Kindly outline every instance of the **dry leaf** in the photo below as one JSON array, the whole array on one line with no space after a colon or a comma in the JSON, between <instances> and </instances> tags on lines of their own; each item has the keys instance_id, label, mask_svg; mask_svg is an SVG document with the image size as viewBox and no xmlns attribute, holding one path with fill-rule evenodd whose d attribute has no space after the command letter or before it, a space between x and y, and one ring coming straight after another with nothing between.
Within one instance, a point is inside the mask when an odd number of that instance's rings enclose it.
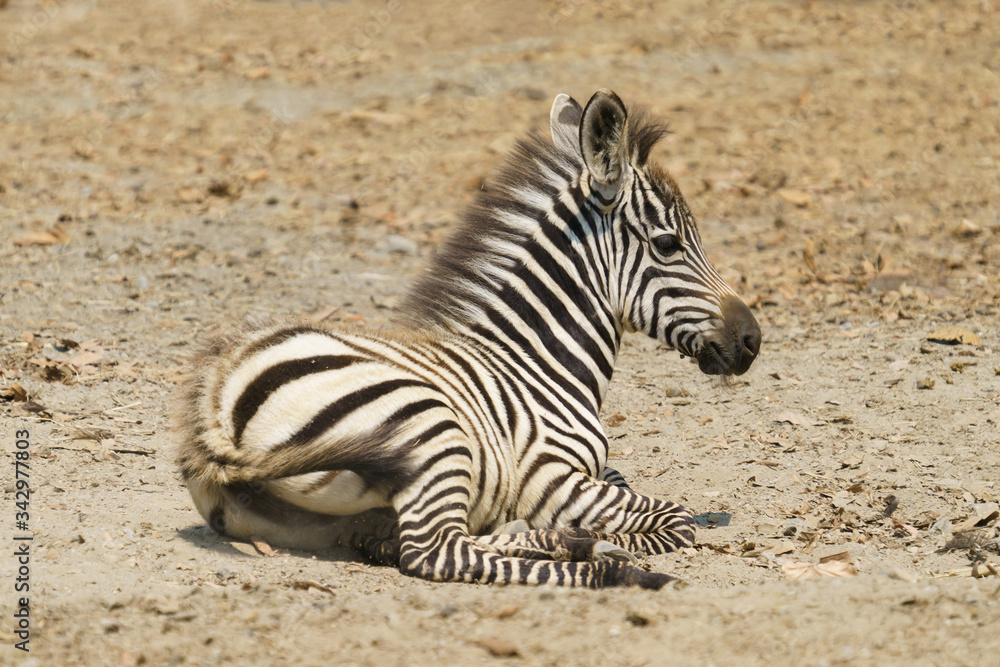
<instances>
[{"instance_id":1,"label":"dry leaf","mask_svg":"<svg viewBox=\"0 0 1000 667\"><path fill-rule=\"evenodd\" d=\"M909 365L909 359L901 359L893 362L889 365L890 371L895 372L900 372Z\"/></svg>"},{"instance_id":2,"label":"dry leaf","mask_svg":"<svg viewBox=\"0 0 1000 667\"><path fill-rule=\"evenodd\" d=\"M852 577L857 575L857 572L850 562L830 561L832 562L822 563L815 567L821 576L846 577Z\"/></svg>"},{"instance_id":3,"label":"dry leaf","mask_svg":"<svg viewBox=\"0 0 1000 667\"><path fill-rule=\"evenodd\" d=\"M92 158L94 154L94 145L89 141L76 141L73 145L74 154L83 159L88 160Z\"/></svg>"},{"instance_id":4,"label":"dry leaf","mask_svg":"<svg viewBox=\"0 0 1000 667\"><path fill-rule=\"evenodd\" d=\"M1000 577L1000 567L991 563L983 561L979 561L970 566L933 574L932 578L970 577L975 578L982 578L991 576Z\"/></svg>"},{"instance_id":5,"label":"dry leaf","mask_svg":"<svg viewBox=\"0 0 1000 667\"><path fill-rule=\"evenodd\" d=\"M802 190L790 188L782 188L776 191L777 195L786 201L793 204L798 207L807 207L812 204L812 199L808 192Z\"/></svg>"},{"instance_id":6,"label":"dry leaf","mask_svg":"<svg viewBox=\"0 0 1000 667\"><path fill-rule=\"evenodd\" d=\"M205 200L205 193L202 188L192 187L185 187L177 190L177 199L182 203L199 203Z\"/></svg>"},{"instance_id":7,"label":"dry leaf","mask_svg":"<svg viewBox=\"0 0 1000 667\"><path fill-rule=\"evenodd\" d=\"M94 364L103 358L105 354L96 351L88 350L79 353L72 358L68 360L68 364L72 366L78 370L85 366Z\"/></svg>"},{"instance_id":8,"label":"dry leaf","mask_svg":"<svg viewBox=\"0 0 1000 667\"><path fill-rule=\"evenodd\" d=\"M351 120L369 121L384 124L390 126L394 126L406 123L409 119L403 114L364 110L356 110L349 113L347 118ZM506 148L501 152L506 153Z\"/></svg>"},{"instance_id":9,"label":"dry leaf","mask_svg":"<svg viewBox=\"0 0 1000 667\"><path fill-rule=\"evenodd\" d=\"M626 613L625 620L634 626L639 627L644 627L650 624L651 620L646 614L633 611Z\"/></svg>"},{"instance_id":10,"label":"dry leaf","mask_svg":"<svg viewBox=\"0 0 1000 667\"><path fill-rule=\"evenodd\" d=\"M45 358L34 357L24 362L28 366L37 367L39 376L43 379L50 382L57 382L72 383L74 379L73 373L65 362L58 362Z\"/></svg>"},{"instance_id":11,"label":"dry leaf","mask_svg":"<svg viewBox=\"0 0 1000 667\"><path fill-rule=\"evenodd\" d=\"M64 350L71 350L78 349L80 346L79 342L73 340L68 338L62 338L57 340L57 349Z\"/></svg>"},{"instance_id":12,"label":"dry leaf","mask_svg":"<svg viewBox=\"0 0 1000 667\"><path fill-rule=\"evenodd\" d=\"M822 424L822 422L814 420L798 413L788 411L784 411L775 416L774 421L780 423L787 423L799 426L812 426Z\"/></svg>"},{"instance_id":13,"label":"dry leaf","mask_svg":"<svg viewBox=\"0 0 1000 667\"><path fill-rule=\"evenodd\" d=\"M841 468L852 469L858 468L864 462L864 455L853 454L844 457L840 462Z\"/></svg>"},{"instance_id":14,"label":"dry leaf","mask_svg":"<svg viewBox=\"0 0 1000 667\"><path fill-rule=\"evenodd\" d=\"M979 339L976 334L966 329L956 326L946 326L926 335L926 339L938 343L954 345L958 344L979 345Z\"/></svg>"},{"instance_id":15,"label":"dry leaf","mask_svg":"<svg viewBox=\"0 0 1000 667\"><path fill-rule=\"evenodd\" d=\"M850 577L858 575L851 563L834 560L816 565L810 563L800 562L785 563L782 567L784 579L807 579L827 576L836 577Z\"/></svg>"},{"instance_id":16,"label":"dry leaf","mask_svg":"<svg viewBox=\"0 0 1000 667\"><path fill-rule=\"evenodd\" d=\"M849 552L847 550L828 555L820 558L820 564L823 564L831 562L840 562L851 563L853 562Z\"/></svg>"},{"instance_id":17,"label":"dry leaf","mask_svg":"<svg viewBox=\"0 0 1000 667\"><path fill-rule=\"evenodd\" d=\"M613 427L619 426L627 420L627 416L619 412L612 415L607 419L607 425Z\"/></svg>"},{"instance_id":18,"label":"dry leaf","mask_svg":"<svg viewBox=\"0 0 1000 667\"><path fill-rule=\"evenodd\" d=\"M88 440L83 442L91 444L71 445L68 442L61 445L50 445L51 449L68 451L83 452L89 452L95 455L99 450L97 441Z\"/></svg>"},{"instance_id":19,"label":"dry leaf","mask_svg":"<svg viewBox=\"0 0 1000 667\"><path fill-rule=\"evenodd\" d=\"M399 303L399 298L392 296L385 298L373 295L371 297L371 302L376 308L390 310L396 310Z\"/></svg>"},{"instance_id":20,"label":"dry leaf","mask_svg":"<svg viewBox=\"0 0 1000 667\"><path fill-rule=\"evenodd\" d=\"M113 439L113 432L107 429L98 427L77 427L72 429L70 440L91 440L99 442L109 439Z\"/></svg>"},{"instance_id":21,"label":"dry leaf","mask_svg":"<svg viewBox=\"0 0 1000 667\"><path fill-rule=\"evenodd\" d=\"M261 538L251 535L250 540L256 549L265 557L273 557L277 555L277 552L266 542Z\"/></svg>"},{"instance_id":22,"label":"dry leaf","mask_svg":"<svg viewBox=\"0 0 1000 667\"><path fill-rule=\"evenodd\" d=\"M988 527L997 522L998 517L1000 517L1000 512L994 510L991 512L987 510L980 513L977 512L970 516L960 523L957 523L953 529L954 533L960 533L971 530L977 527Z\"/></svg>"},{"instance_id":23,"label":"dry leaf","mask_svg":"<svg viewBox=\"0 0 1000 667\"><path fill-rule=\"evenodd\" d=\"M27 401L27 390L19 383L14 382L11 386L0 389L0 400L5 400L9 401L22 402Z\"/></svg>"},{"instance_id":24,"label":"dry leaf","mask_svg":"<svg viewBox=\"0 0 1000 667\"><path fill-rule=\"evenodd\" d=\"M207 190L207 193L212 196L233 199L238 198L238 193L228 181L213 181Z\"/></svg>"},{"instance_id":25,"label":"dry leaf","mask_svg":"<svg viewBox=\"0 0 1000 667\"><path fill-rule=\"evenodd\" d=\"M312 322L321 322L326 320L339 310L339 306L328 306L328 307L320 309L311 313L304 314L306 319Z\"/></svg>"},{"instance_id":26,"label":"dry leaf","mask_svg":"<svg viewBox=\"0 0 1000 667\"><path fill-rule=\"evenodd\" d=\"M804 579L818 577L819 575L813 564L804 562L787 562L782 565L783 578L787 580L798 579Z\"/></svg>"},{"instance_id":27,"label":"dry leaf","mask_svg":"<svg viewBox=\"0 0 1000 667\"><path fill-rule=\"evenodd\" d=\"M991 563L983 561L980 561L973 564L971 575L974 578L982 578L990 576L1000 577L1000 568Z\"/></svg>"},{"instance_id":28,"label":"dry leaf","mask_svg":"<svg viewBox=\"0 0 1000 667\"><path fill-rule=\"evenodd\" d=\"M257 80L267 78L269 77L270 71L268 66L264 66L256 68L247 71L245 75L247 79L252 80Z\"/></svg>"},{"instance_id":29,"label":"dry leaf","mask_svg":"<svg viewBox=\"0 0 1000 667\"><path fill-rule=\"evenodd\" d=\"M269 170L266 168L262 168L255 170L246 173L244 177L246 181L252 183L268 179L269 174Z\"/></svg>"},{"instance_id":30,"label":"dry leaf","mask_svg":"<svg viewBox=\"0 0 1000 667\"><path fill-rule=\"evenodd\" d=\"M30 231L13 239L13 243L19 246L44 245L52 245L64 243L69 239L69 235L61 226L57 226L47 231Z\"/></svg>"},{"instance_id":31,"label":"dry leaf","mask_svg":"<svg viewBox=\"0 0 1000 667\"><path fill-rule=\"evenodd\" d=\"M117 452L117 444L114 438L106 438L101 440L100 441L100 458L107 460L116 460L120 458ZM97 454L95 452L95 459L97 458Z\"/></svg>"},{"instance_id":32,"label":"dry leaf","mask_svg":"<svg viewBox=\"0 0 1000 667\"><path fill-rule=\"evenodd\" d=\"M977 225L967 219L962 219L958 225L954 228L953 232L956 236L967 237L967 238L976 236L982 233L982 229Z\"/></svg>"},{"instance_id":33,"label":"dry leaf","mask_svg":"<svg viewBox=\"0 0 1000 667\"><path fill-rule=\"evenodd\" d=\"M812 239L807 239L805 247L803 251L803 259L808 269L814 274L818 275L818 268L815 256L815 246Z\"/></svg>"},{"instance_id":34,"label":"dry leaf","mask_svg":"<svg viewBox=\"0 0 1000 667\"><path fill-rule=\"evenodd\" d=\"M504 607L492 615L492 618L502 619L507 618L512 616L522 609L523 607L519 605L510 604Z\"/></svg>"},{"instance_id":35,"label":"dry leaf","mask_svg":"<svg viewBox=\"0 0 1000 667\"><path fill-rule=\"evenodd\" d=\"M487 638L489 639L477 640L474 643L490 652L493 656L500 657L513 657L520 654L516 646L510 642L499 638Z\"/></svg>"},{"instance_id":36,"label":"dry leaf","mask_svg":"<svg viewBox=\"0 0 1000 667\"><path fill-rule=\"evenodd\" d=\"M298 580L290 582L291 587L295 590L304 590L315 589L329 594L330 595L336 595L333 589L312 580Z\"/></svg>"}]
</instances>

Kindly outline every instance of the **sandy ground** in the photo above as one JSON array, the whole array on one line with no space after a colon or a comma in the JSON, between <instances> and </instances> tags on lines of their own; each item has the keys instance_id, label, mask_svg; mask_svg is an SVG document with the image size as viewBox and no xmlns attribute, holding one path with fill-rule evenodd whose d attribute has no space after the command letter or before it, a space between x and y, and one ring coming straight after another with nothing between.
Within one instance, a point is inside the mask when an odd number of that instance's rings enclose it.
<instances>
[{"instance_id":1,"label":"sandy ground","mask_svg":"<svg viewBox=\"0 0 1000 667\"><path fill-rule=\"evenodd\" d=\"M443 4L246 1L114 3L12 0L0 8L0 406L3 467L0 663L7 665L320 664L353 665L997 665L1000 657L1000 560L996 545L1000 468L1000 10L999 2L592 2ZM546 123L550 100L561 91L583 99L605 85L668 118L674 131L655 155L672 169L698 218L710 257L752 306L764 332L763 352L751 372L730 385L708 378L646 338L627 339L605 410L614 465L642 492L684 502L701 516L698 547L643 562L681 581L665 591L580 591L431 584L366 564L350 553L272 555L217 537L203 526L174 470L168 406L198 333L258 313L305 313L354 326L386 324L400 295L519 134ZM29 531L17 529L15 463L19 430L30 439ZM30 653L15 650L15 609L20 595L30 596ZM18 594L14 536L30 541L30 592ZM952 345L926 339L948 325L966 342Z\"/></svg>"}]
</instances>

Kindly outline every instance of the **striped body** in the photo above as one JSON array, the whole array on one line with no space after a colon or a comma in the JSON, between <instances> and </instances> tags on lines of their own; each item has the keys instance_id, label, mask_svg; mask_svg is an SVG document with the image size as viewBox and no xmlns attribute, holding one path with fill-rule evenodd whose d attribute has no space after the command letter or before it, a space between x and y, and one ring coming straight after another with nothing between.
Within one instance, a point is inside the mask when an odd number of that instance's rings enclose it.
<instances>
[{"instance_id":1,"label":"striped body","mask_svg":"<svg viewBox=\"0 0 1000 667\"><path fill-rule=\"evenodd\" d=\"M661 126L626 122L626 111L613 93L598 92L585 109L561 95L552 109L552 144L534 136L522 144L493 192L487 193L411 293L398 330L361 332L292 322L252 325L207 347L198 363L201 370L188 386L181 421L185 439L178 462L200 513L221 533L305 548L352 545L408 574L443 581L661 586L670 578L633 567L631 552L662 553L693 543L690 513L676 504L636 494L606 464L608 447L598 417L624 331L640 330L697 359L703 372L732 374L746 371L758 351L760 333L752 316L704 257L694 223L673 181L647 159Z\"/></svg>"}]
</instances>

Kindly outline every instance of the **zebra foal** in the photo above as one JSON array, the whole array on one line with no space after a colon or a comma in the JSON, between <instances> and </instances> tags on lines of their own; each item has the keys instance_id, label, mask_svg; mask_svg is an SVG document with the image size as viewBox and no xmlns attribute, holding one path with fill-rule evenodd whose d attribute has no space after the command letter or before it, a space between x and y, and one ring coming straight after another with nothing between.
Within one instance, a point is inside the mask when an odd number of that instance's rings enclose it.
<instances>
[{"instance_id":1,"label":"zebra foal","mask_svg":"<svg viewBox=\"0 0 1000 667\"><path fill-rule=\"evenodd\" d=\"M179 468L200 514L218 531L237 538L260 537L274 544L311 550L347 544L409 575L440 581L661 588L671 577L635 567L632 552L664 553L694 542L692 516L678 504L636 494L606 463L609 445L597 418L624 332L641 331L695 359L705 374L742 374L757 356L761 334L755 318L705 257L692 215L672 178L648 156L666 128L641 113L630 116L617 95L602 89L583 107L566 95L557 96L550 113L551 139L534 133L520 142L491 190L481 194L464 221L408 295L399 329L362 331L291 321L256 324L215 340L201 352L181 403Z\"/></svg>"}]
</instances>

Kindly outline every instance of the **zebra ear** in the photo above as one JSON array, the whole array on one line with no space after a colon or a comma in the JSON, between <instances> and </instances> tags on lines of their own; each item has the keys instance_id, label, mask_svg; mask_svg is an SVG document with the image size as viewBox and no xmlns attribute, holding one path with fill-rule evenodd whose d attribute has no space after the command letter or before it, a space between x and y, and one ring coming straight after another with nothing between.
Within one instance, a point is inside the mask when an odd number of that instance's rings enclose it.
<instances>
[{"instance_id":1,"label":"zebra ear","mask_svg":"<svg viewBox=\"0 0 1000 667\"><path fill-rule=\"evenodd\" d=\"M579 140L582 154L587 167L601 194L605 196L612 196L617 193L622 176L627 166L626 129L627 112L622 102L614 92L602 88L593 95L583 112L579 133Z\"/></svg>"},{"instance_id":2,"label":"zebra ear","mask_svg":"<svg viewBox=\"0 0 1000 667\"><path fill-rule=\"evenodd\" d=\"M583 109L577 101L565 94L559 94L554 101L550 113L550 129L554 145L562 152L572 155L579 155L579 130Z\"/></svg>"}]
</instances>

